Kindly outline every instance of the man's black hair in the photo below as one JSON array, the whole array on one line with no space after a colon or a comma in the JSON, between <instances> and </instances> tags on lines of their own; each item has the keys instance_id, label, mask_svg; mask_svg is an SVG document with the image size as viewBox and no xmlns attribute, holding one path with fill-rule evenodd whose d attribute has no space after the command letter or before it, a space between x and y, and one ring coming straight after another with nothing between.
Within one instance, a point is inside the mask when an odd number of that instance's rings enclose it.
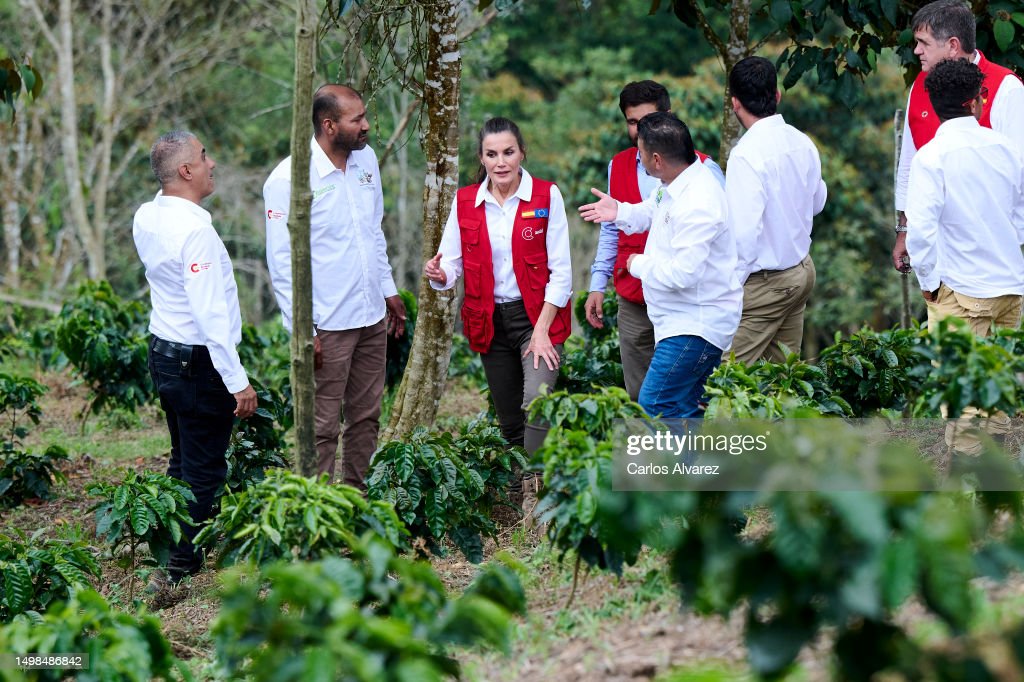
<instances>
[{"instance_id":1,"label":"man's black hair","mask_svg":"<svg viewBox=\"0 0 1024 682\"><path fill-rule=\"evenodd\" d=\"M687 126L674 113L658 111L644 116L638 123L638 136L648 154L658 153L667 162L678 165L695 163L697 159L693 141Z\"/></svg>"},{"instance_id":2,"label":"man's black hair","mask_svg":"<svg viewBox=\"0 0 1024 682\"><path fill-rule=\"evenodd\" d=\"M622 90L619 97L619 107L624 116L627 108L649 103L655 105L657 110L662 112L670 110L671 106L669 93L664 86L652 80L643 80L628 83Z\"/></svg>"},{"instance_id":3,"label":"man's black hair","mask_svg":"<svg viewBox=\"0 0 1024 682\"><path fill-rule=\"evenodd\" d=\"M985 76L977 65L962 59L947 59L939 62L927 73L924 84L935 112L943 121L959 117L972 115L969 105L979 94Z\"/></svg>"},{"instance_id":4,"label":"man's black hair","mask_svg":"<svg viewBox=\"0 0 1024 682\"><path fill-rule=\"evenodd\" d=\"M745 109L758 119L776 114L777 98L777 72L772 62L762 57L747 57L736 64L729 75L729 84L730 94L738 99Z\"/></svg>"}]
</instances>

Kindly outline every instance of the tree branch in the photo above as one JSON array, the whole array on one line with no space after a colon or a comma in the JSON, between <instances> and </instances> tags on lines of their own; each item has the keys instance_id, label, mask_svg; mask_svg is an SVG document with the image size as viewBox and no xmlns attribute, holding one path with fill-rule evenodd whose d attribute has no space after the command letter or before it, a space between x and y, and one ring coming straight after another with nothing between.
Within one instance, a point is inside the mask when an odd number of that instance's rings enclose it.
<instances>
[{"instance_id":1,"label":"tree branch","mask_svg":"<svg viewBox=\"0 0 1024 682\"><path fill-rule=\"evenodd\" d=\"M421 103L420 99L416 98L409 105L400 120L398 125L386 144L379 158L379 164L382 168L393 150L398 140L408 126L411 120L413 115Z\"/></svg>"}]
</instances>

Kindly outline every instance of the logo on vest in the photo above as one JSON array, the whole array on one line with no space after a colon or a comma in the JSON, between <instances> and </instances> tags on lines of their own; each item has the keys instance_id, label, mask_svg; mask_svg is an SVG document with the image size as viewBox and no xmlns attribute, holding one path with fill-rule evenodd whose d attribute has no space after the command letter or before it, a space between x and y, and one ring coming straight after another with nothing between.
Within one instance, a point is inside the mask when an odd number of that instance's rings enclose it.
<instances>
[{"instance_id":1,"label":"logo on vest","mask_svg":"<svg viewBox=\"0 0 1024 682\"><path fill-rule=\"evenodd\" d=\"M522 231L522 238L527 241L533 240L536 234L532 226L525 226Z\"/></svg>"},{"instance_id":2,"label":"logo on vest","mask_svg":"<svg viewBox=\"0 0 1024 682\"><path fill-rule=\"evenodd\" d=\"M520 214L522 218L549 218L549 213L548 209L542 209L544 208L528 211L524 211Z\"/></svg>"},{"instance_id":3,"label":"logo on vest","mask_svg":"<svg viewBox=\"0 0 1024 682\"><path fill-rule=\"evenodd\" d=\"M923 118L927 118L928 114L928 111L926 110L924 111L922 111L921 116Z\"/></svg>"}]
</instances>

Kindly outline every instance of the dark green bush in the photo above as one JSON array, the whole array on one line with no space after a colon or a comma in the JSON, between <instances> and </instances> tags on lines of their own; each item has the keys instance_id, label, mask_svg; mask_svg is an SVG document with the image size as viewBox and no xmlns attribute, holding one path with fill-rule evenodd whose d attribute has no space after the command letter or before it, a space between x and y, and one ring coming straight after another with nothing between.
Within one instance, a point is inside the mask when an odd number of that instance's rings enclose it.
<instances>
[{"instance_id":1,"label":"dark green bush","mask_svg":"<svg viewBox=\"0 0 1024 682\"><path fill-rule=\"evenodd\" d=\"M508 488L526 464L522 448L511 448L501 436L498 428L478 419L464 428L458 436L445 432L437 434L419 427L405 443L395 441L385 444L375 453L367 481L369 498L392 505L413 536L423 538L432 552L443 553L442 539L448 537L471 562L478 563L484 558L482 536L495 537L497 527L490 517L495 505L509 505Z\"/></svg>"},{"instance_id":2,"label":"dark green bush","mask_svg":"<svg viewBox=\"0 0 1024 682\"><path fill-rule=\"evenodd\" d=\"M41 537L43 530L38 530L28 539L20 531L16 538L0 534L0 623L10 622L14 616L28 611L43 612L53 603L70 599L75 589L90 586L90 578L99 578L101 571L91 549L83 541L45 539Z\"/></svg>"},{"instance_id":3,"label":"dark green bush","mask_svg":"<svg viewBox=\"0 0 1024 682\"><path fill-rule=\"evenodd\" d=\"M318 480L303 477L283 469L269 469L264 479L236 493L228 493L222 498L220 513L195 537L195 544L216 548L218 567L250 560L262 564L280 560L310 560L347 553L363 532L371 531L396 547L405 548L408 533L391 505L377 501L367 501L358 490L349 486L327 484L325 476Z\"/></svg>"}]
</instances>

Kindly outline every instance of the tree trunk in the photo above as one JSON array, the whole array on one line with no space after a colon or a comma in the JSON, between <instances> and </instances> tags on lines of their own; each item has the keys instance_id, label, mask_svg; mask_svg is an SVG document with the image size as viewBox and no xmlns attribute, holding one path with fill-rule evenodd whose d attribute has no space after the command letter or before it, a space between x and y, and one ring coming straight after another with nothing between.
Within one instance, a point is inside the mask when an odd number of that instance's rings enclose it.
<instances>
[{"instance_id":1,"label":"tree trunk","mask_svg":"<svg viewBox=\"0 0 1024 682\"><path fill-rule=\"evenodd\" d=\"M458 182L458 134L461 58L457 29L458 0L436 0L425 7L425 22L428 28L427 58L424 75L424 103L427 115L427 128L423 137L423 147L427 163L423 197L423 241L422 260L427 260L436 253ZM434 422L447 377L451 344L455 297L453 291L441 292L434 291L422 277L418 292L419 312L409 360L393 406L390 422L382 434L383 441L405 438L417 425L428 425Z\"/></svg>"},{"instance_id":2,"label":"tree trunk","mask_svg":"<svg viewBox=\"0 0 1024 682\"><path fill-rule=\"evenodd\" d=\"M296 436L296 465L299 475L310 476L316 475L318 462L315 446L314 427L315 389L313 371L311 250L310 241L310 217L312 196L309 183L311 123L309 116L312 106L312 86L315 62L318 14L315 0L296 0L295 64L291 142L291 194L288 227L290 235L293 296L292 307L293 331L291 339L291 378Z\"/></svg>"},{"instance_id":3,"label":"tree trunk","mask_svg":"<svg viewBox=\"0 0 1024 682\"><path fill-rule=\"evenodd\" d=\"M740 123L733 113L731 102L731 94L728 87L728 77L735 65L743 59L751 55L753 51L749 42L751 0L733 0L732 5L729 38L721 55L725 69L725 79L726 85L723 104L723 113L721 131L721 141L718 161L725 170L732 149L738 141L743 131Z\"/></svg>"}]
</instances>

